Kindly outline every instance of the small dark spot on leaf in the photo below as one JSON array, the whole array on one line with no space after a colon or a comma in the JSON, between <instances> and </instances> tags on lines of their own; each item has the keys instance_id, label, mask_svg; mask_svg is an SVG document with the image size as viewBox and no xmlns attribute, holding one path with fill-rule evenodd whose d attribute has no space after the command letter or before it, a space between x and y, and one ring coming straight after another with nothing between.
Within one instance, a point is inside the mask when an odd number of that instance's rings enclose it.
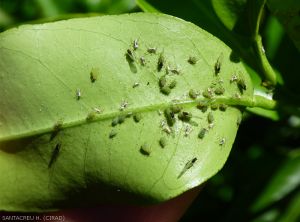
<instances>
[{"instance_id":1,"label":"small dark spot on leaf","mask_svg":"<svg viewBox=\"0 0 300 222\"><path fill-rule=\"evenodd\" d=\"M163 148L166 146L167 142L166 138L162 137L161 137L159 141L160 146Z\"/></svg>"},{"instance_id":2,"label":"small dark spot on leaf","mask_svg":"<svg viewBox=\"0 0 300 222\"><path fill-rule=\"evenodd\" d=\"M138 121L139 123L142 118L142 115L139 113L135 113L133 116L134 121L138 123Z\"/></svg>"},{"instance_id":3,"label":"small dark spot on leaf","mask_svg":"<svg viewBox=\"0 0 300 222\"><path fill-rule=\"evenodd\" d=\"M114 138L117 134L117 132L113 130L109 133L109 138Z\"/></svg>"},{"instance_id":4,"label":"small dark spot on leaf","mask_svg":"<svg viewBox=\"0 0 300 222\"><path fill-rule=\"evenodd\" d=\"M189 63L193 65L197 63L197 61L198 61L196 57L190 56L188 60Z\"/></svg>"}]
</instances>

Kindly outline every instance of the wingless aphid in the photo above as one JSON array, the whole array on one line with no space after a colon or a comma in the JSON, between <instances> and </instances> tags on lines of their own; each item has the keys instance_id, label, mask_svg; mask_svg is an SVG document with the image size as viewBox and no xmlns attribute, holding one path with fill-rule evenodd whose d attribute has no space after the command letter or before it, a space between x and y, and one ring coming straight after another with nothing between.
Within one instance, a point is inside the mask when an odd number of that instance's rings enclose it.
<instances>
[{"instance_id":1,"label":"wingless aphid","mask_svg":"<svg viewBox=\"0 0 300 222\"><path fill-rule=\"evenodd\" d=\"M138 121L139 123L142 118L142 115L139 113L135 113L133 116L134 121L138 123Z\"/></svg>"},{"instance_id":2,"label":"wingless aphid","mask_svg":"<svg viewBox=\"0 0 300 222\"><path fill-rule=\"evenodd\" d=\"M164 65L165 61L164 55L161 53L158 59L157 66L157 70L159 73L162 69Z\"/></svg>"},{"instance_id":3,"label":"wingless aphid","mask_svg":"<svg viewBox=\"0 0 300 222\"><path fill-rule=\"evenodd\" d=\"M177 82L178 81L174 80L169 84L169 88L172 89L176 87L177 83Z\"/></svg>"},{"instance_id":4,"label":"wingless aphid","mask_svg":"<svg viewBox=\"0 0 300 222\"><path fill-rule=\"evenodd\" d=\"M188 60L188 62L192 65L196 64L197 62L197 58L192 56L190 56Z\"/></svg>"},{"instance_id":5,"label":"wingless aphid","mask_svg":"<svg viewBox=\"0 0 300 222\"><path fill-rule=\"evenodd\" d=\"M113 130L112 130L109 135L109 138L114 138L117 134L117 132Z\"/></svg>"},{"instance_id":6,"label":"wingless aphid","mask_svg":"<svg viewBox=\"0 0 300 222\"><path fill-rule=\"evenodd\" d=\"M157 50L156 48L152 47L151 47L147 49L148 53L150 53L155 54Z\"/></svg>"},{"instance_id":7,"label":"wingless aphid","mask_svg":"<svg viewBox=\"0 0 300 222\"><path fill-rule=\"evenodd\" d=\"M76 99L79 100L80 100L80 99L82 95L81 94L81 90L80 89L76 89Z\"/></svg>"},{"instance_id":8,"label":"wingless aphid","mask_svg":"<svg viewBox=\"0 0 300 222\"><path fill-rule=\"evenodd\" d=\"M214 122L214 117L212 113L213 112L209 112L207 118L209 124L210 122L210 124Z\"/></svg>"},{"instance_id":9,"label":"wingless aphid","mask_svg":"<svg viewBox=\"0 0 300 222\"><path fill-rule=\"evenodd\" d=\"M140 147L140 152L145 155L149 156L151 152L151 146L150 148L149 144L145 143Z\"/></svg>"},{"instance_id":10,"label":"wingless aphid","mask_svg":"<svg viewBox=\"0 0 300 222\"><path fill-rule=\"evenodd\" d=\"M218 75L220 73L222 61L223 61L223 53L221 53L216 62L214 66L215 74Z\"/></svg>"},{"instance_id":11,"label":"wingless aphid","mask_svg":"<svg viewBox=\"0 0 300 222\"><path fill-rule=\"evenodd\" d=\"M136 50L137 50L139 46L138 43L138 39L135 39L133 42L133 49Z\"/></svg>"},{"instance_id":12,"label":"wingless aphid","mask_svg":"<svg viewBox=\"0 0 300 222\"><path fill-rule=\"evenodd\" d=\"M99 75L99 68L93 68L90 73L90 79L93 84L97 79Z\"/></svg>"},{"instance_id":13,"label":"wingless aphid","mask_svg":"<svg viewBox=\"0 0 300 222\"><path fill-rule=\"evenodd\" d=\"M198 136L198 138L203 139L208 130L206 128L202 128L199 133Z\"/></svg>"},{"instance_id":14,"label":"wingless aphid","mask_svg":"<svg viewBox=\"0 0 300 222\"><path fill-rule=\"evenodd\" d=\"M59 143L57 143L52 153L51 158L48 165L48 168L52 168L51 167L57 159L58 156L61 148L61 144Z\"/></svg>"},{"instance_id":15,"label":"wingless aphid","mask_svg":"<svg viewBox=\"0 0 300 222\"><path fill-rule=\"evenodd\" d=\"M191 89L190 88L189 93L190 98L195 99L197 98L197 94L195 90Z\"/></svg>"},{"instance_id":16,"label":"wingless aphid","mask_svg":"<svg viewBox=\"0 0 300 222\"><path fill-rule=\"evenodd\" d=\"M188 161L185 165L183 169L179 175L178 175L177 179L178 179L189 169L194 165L197 160L196 156L194 159L193 157L193 159Z\"/></svg>"},{"instance_id":17,"label":"wingless aphid","mask_svg":"<svg viewBox=\"0 0 300 222\"><path fill-rule=\"evenodd\" d=\"M130 49L127 49L126 56L127 61L132 62L130 63L134 62L135 59L133 53Z\"/></svg>"},{"instance_id":18,"label":"wingless aphid","mask_svg":"<svg viewBox=\"0 0 300 222\"><path fill-rule=\"evenodd\" d=\"M163 148L166 146L167 142L166 138L162 137L161 137L159 141L159 143L162 149Z\"/></svg>"}]
</instances>

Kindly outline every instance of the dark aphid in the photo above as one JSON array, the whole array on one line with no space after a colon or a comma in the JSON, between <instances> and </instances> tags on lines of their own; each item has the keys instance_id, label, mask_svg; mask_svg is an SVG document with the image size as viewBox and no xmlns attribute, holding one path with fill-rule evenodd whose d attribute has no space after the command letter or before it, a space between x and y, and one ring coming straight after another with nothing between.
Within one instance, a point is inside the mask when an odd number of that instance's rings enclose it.
<instances>
[{"instance_id":1,"label":"dark aphid","mask_svg":"<svg viewBox=\"0 0 300 222\"><path fill-rule=\"evenodd\" d=\"M170 108L172 112L176 114L177 113L179 113L182 109L183 108L177 105L172 105Z\"/></svg>"},{"instance_id":2,"label":"dark aphid","mask_svg":"<svg viewBox=\"0 0 300 222\"><path fill-rule=\"evenodd\" d=\"M219 145L222 146L224 145L226 141L225 138L223 138L219 141Z\"/></svg>"},{"instance_id":3,"label":"dark aphid","mask_svg":"<svg viewBox=\"0 0 300 222\"><path fill-rule=\"evenodd\" d=\"M166 86L167 80L165 76L161 76L159 79L159 86L162 87Z\"/></svg>"},{"instance_id":4,"label":"dark aphid","mask_svg":"<svg viewBox=\"0 0 300 222\"><path fill-rule=\"evenodd\" d=\"M96 117L96 113L97 112L93 111L89 113L88 114L86 118L87 121L93 121Z\"/></svg>"},{"instance_id":5,"label":"dark aphid","mask_svg":"<svg viewBox=\"0 0 300 222\"><path fill-rule=\"evenodd\" d=\"M138 39L135 39L133 42L133 48L134 50L138 49L139 45L138 44Z\"/></svg>"},{"instance_id":6,"label":"dark aphid","mask_svg":"<svg viewBox=\"0 0 300 222\"><path fill-rule=\"evenodd\" d=\"M197 61L198 61L196 57L190 56L188 60L189 63L193 65L197 63Z\"/></svg>"},{"instance_id":7,"label":"dark aphid","mask_svg":"<svg viewBox=\"0 0 300 222\"><path fill-rule=\"evenodd\" d=\"M223 61L223 53L221 53L216 62L214 66L215 74L218 75L220 73L222 61Z\"/></svg>"},{"instance_id":8,"label":"dark aphid","mask_svg":"<svg viewBox=\"0 0 300 222\"><path fill-rule=\"evenodd\" d=\"M58 156L61 148L61 144L59 143L57 143L52 153L51 158L48 165L48 168L52 168L51 167L57 159Z\"/></svg>"},{"instance_id":9,"label":"dark aphid","mask_svg":"<svg viewBox=\"0 0 300 222\"><path fill-rule=\"evenodd\" d=\"M178 81L174 80L169 84L169 88L172 89L176 87L177 83L177 82Z\"/></svg>"},{"instance_id":10,"label":"dark aphid","mask_svg":"<svg viewBox=\"0 0 300 222\"><path fill-rule=\"evenodd\" d=\"M198 138L203 139L208 130L206 128L202 128L199 133L198 136Z\"/></svg>"},{"instance_id":11,"label":"dark aphid","mask_svg":"<svg viewBox=\"0 0 300 222\"><path fill-rule=\"evenodd\" d=\"M159 73L162 69L164 65L165 61L164 55L161 53L158 59L157 66L157 70Z\"/></svg>"},{"instance_id":12,"label":"dark aphid","mask_svg":"<svg viewBox=\"0 0 300 222\"><path fill-rule=\"evenodd\" d=\"M126 115L120 115L118 118L118 124L121 124L125 121Z\"/></svg>"},{"instance_id":13,"label":"dark aphid","mask_svg":"<svg viewBox=\"0 0 300 222\"><path fill-rule=\"evenodd\" d=\"M99 75L100 71L99 72L99 68L92 68L91 72L90 73L90 79L93 84L97 79Z\"/></svg>"},{"instance_id":14,"label":"dark aphid","mask_svg":"<svg viewBox=\"0 0 300 222\"><path fill-rule=\"evenodd\" d=\"M145 58L143 56L141 57L140 58L140 62L142 66L145 66L146 64Z\"/></svg>"},{"instance_id":15,"label":"dark aphid","mask_svg":"<svg viewBox=\"0 0 300 222\"><path fill-rule=\"evenodd\" d=\"M139 86L140 84L137 82L135 82L132 87L135 88Z\"/></svg>"},{"instance_id":16,"label":"dark aphid","mask_svg":"<svg viewBox=\"0 0 300 222\"><path fill-rule=\"evenodd\" d=\"M109 138L111 138L111 139L115 137L117 134L117 132L113 130L109 133Z\"/></svg>"},{"instance_id":17,"label":"dark aphid","mask_svg":"<svg viewBox=\"0 0 300 222\"><path fill-rule=\"evenodd\" d=\"M171 93L171 88L169 86L165 86L160 89L160 90L163 94L168 95Z\"/></svg>"},{"instance_id":18,"label":"dark aphid","mask_svg":"<svg viewBox=\"0 0 300 222\"><path fill-rule=\"evenodd\" d=\"M115 126L119 123L119 118L117 117L115 117L112 121L111 125L114 127Z\"/></svg>"},{"instance_id":19,"label":"dark aphid","mask_svg":"<svg viewBox=\"0 0 300 222\"><path fill-rule=\"evenodd\" d=\"M190 98L195 99L196 99L198 94L197 93L195 90L191 89L190 88L189 93Z\"/></svg>"},{"instance_id":20,"label":"dark aphid","mask_svg":"<svg viewBox=\"0 0 300 222\"><path fill-rule=\"evenodd\" d=\"M178 179L189 169L194 165L197 160L196 156L194 159L193 157L193 159L188 161L185 165L183 169L179 175L178 175L177 179Z\"/></svg>"},{"instance_id":21,"label":"dark aphid","mask_svg":"<svg viewBox=\"0 0 300 222\"><path fill-rule=\"evenodd\" d=\"M210 122L210 124L214 122L214 117L212 112L209 112L207 118L209 124Z\"/></svg>"},{"instance_id":22,"label":"dark aphid","mask_svg":"<svg viewBox=\"0 0 300 222\"><path fill-rule=\"evenodd\" d=\"M183 111L179 113L178 116L179 119L186 122L190 121L192 117L192 114L189 112Z\"/></svg>"},{"instance_id":23,"label":"dark aphid","mask_svg":"<svg viewBox=\"0 0 300 222\"><path fill-rule=\"evenodd\" d=\"M168 109L165 109L164 114L166 118L167 122L169 126L173 126L176 120L175 119L175 115L170 108L166 108Z\"/></svg>"},{"instance_id":24,"label":"dark aphid","mask_svg":"<svg viewBox=\"0 0 300 222\"><path fill-rule=\"evenodd\" d=\"M213 97L213 93L211 89L212 88L208 88L202 93L203 97L208 98L212 98Z\"/></svg>"},{"instance_id":25,"label":"dark aphid","mask_svg":"<svg viewBox=\"0 0 300 222\"><path fill-rule=\"evenodd\" d=\"M241 93L243 93L243 91L247 89L245 82L243 78L239 77L237 81L237 85Z\"/></svg>"},{"instance_id":26,"label":"dark aphid","mask_svg":"<svg viewBox=\"0 0 300 222\"><path fill-rule=\"evenodd\" d=\"M201 110L202 112L206 112L208 108L208 103L204 101L199 101L197 105L197 108Z\"/></svg>"},{"instance_id":27,"label":"dark aphid","mask_svg":"<svg viewBox=\"0 0 300 222\"><path fill-rule=\"evenodd\" d=\"M212 110L216 110L220 107L219 106L217 103L213 103L213 105L212 103L210 107L211 109Z\"/></svg>"},{"instance_id":28,"label":"dark aphid","mask_svg":"<svg viewBox=\"0 0 300 222\"><path fill-rule=\"evenodd\" d=\"M220 104L219 106L219 110L222 111L226 111L226 110L228 106L225 104Z\"/></svg>"},{"instance_id":29,"label":"dark aphid","mask_svg":"<svg viewBox=\"0 0 300 222\"><path fill-rule=\"evenodd\" d=\"M127 49L126 56L127 61L132 63L133 61L134 63L135 59L133 53L130 49Z\"/></svg>"},{"instance_id":30,"label":"dark aphid","mask_svg":"<svg viewBox=\"0 0 300 222\"><path fill-rule=\"evenodd\" d=\"M225 90L225 88L221 87L219 87L215 89L214 92L216 95L220 95L224 94Z\"/></svg>"},{"instance_id":31,"label":"dark aphid","mask_svg":"<svg viewBox=\"0 0 300 222\"><path fill-rule=\"evenodd\" d=\"M58 122L54 124L53 128L53 132L52 132L50 137L50 141L53 140L62 128L63 124L63 122L64 121L60 120Z\"/></svg>"},{"instance_id":32,"label":"dark aphid","mask_svg":"<svg viewBox=\"0 0 300 222\"><path fill-rule=\"evenodd\" d=\"M80 99L82 95L81 94L81 90L80 89L76 89L76 99L79 100L80 100Z\"/></svg>"},{"instance_id":33,"label":"dark aphid","mask_svg":"<svg viewBox=\"0 0 300 222\"><path fill-rule=\"evenodd\" d=\"M162 137L161 137L159 141L159 143L161 147L162 148L163 148L167 145L167 141L166 138Z\"/></svg>"},{"instance_id":34,"label":"dark aphid","mask_svg":"<svg viewBox=\"0 0 300 222\"><path fill-rule=\"evenodd\" d=\"M157 48L151 47L147 49L147 52L153 54L155 54L157 50Z\"/></svg>"},{"instance_id":35,"label":"dark aphid","mask_svg":"<svg viewBox=\"0 0 300 222\"><path fill-rule=\"evenodd\" d=\"M133 116L134 121L138 123L138 121L139 123L142 118L142 115L139 113L135 113Z\"/></svg>"},{"instance_id":36,"label":"dark aphid","mask_svg":"<svg viewBox=\"0 0 300 222\"><path fill-rule=\"evenodd\" d=\"M140 148L140 152L145 155L149 156L152 150L151 149L150 145L146 143L144 143Z\"/></svg>"}]
</instances>

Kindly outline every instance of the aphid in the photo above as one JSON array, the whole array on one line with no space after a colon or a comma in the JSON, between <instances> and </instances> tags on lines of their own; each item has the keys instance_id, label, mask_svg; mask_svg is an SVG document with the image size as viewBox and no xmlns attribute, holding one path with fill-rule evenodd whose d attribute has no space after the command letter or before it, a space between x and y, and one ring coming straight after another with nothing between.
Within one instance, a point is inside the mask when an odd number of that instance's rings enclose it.
<instances>
[{"instance_id":1,"label":"aphid","mask_svg":"<svg viewBox=\"0 0 300 222\"><path fill-rule=\"evenodd\" d=\"M190 56L188 60L189 63L193 65L197 63L197 61L198 61L196 57Z\"/></svg>"},{"instance_id":2,"label":"aphid","mask_svg":"<svg viewBox=\"0 0 300 222\"><path fill-rule=\"evenodd\" d=\"M212 112L209 112L207 118L209 124L210 122L210 124L214 122L214 117Z\"/></svg>"},{"instance_id":3,"label":"aphid","mask_svg":"<svg viewBox=\"0 0 300 222\"><path fill-rule=\"evenodd\" d=\"M226 141L225 138L223 138L219 141L219 145L222 146L224 145Z\"/></svg>"},{"instance_id":4,"label":"aphid","mask_svg":"<svg viewBox=\"0 0 300 222\"><path fill-rule=\"evenodd\" d=\"M159 141L159 143L161 147L162 148L163 148L167 145L167 141L165 137L161 137Z\"/></svg>"},{"instance_id":5,"label":"aphid","mask_svg":"<svg viewBox=\"0 0 300 222\"><path fill-rule=\"evenodd\" d=\"M140 62L142 66L145 66L146 64L145 58L143 56L141 57L140 58Z\"/></svg>"},{"instance_id":6,"label":"aphid","mask_svg":"<svg viewBox=\"0 0 300 222\"><path fill-rule=\"evenodd\" d=\"M57 143L52 153L51 158L48 165L48 169L51 168L51 167L57 159L58 156L61 148L61 144L59 143Z\"/></svg>"},{"instance_id":7,"label":"aphid","mask_svg":"<svg viewBox=\"0 0 300 222\"><path fill-rule=\"evenodd\" d=\"M109 138L114 138L117 134L117 132L113 130L109 133Z\"/></svg>"},{"instance_id":8,"label":"aphid","mask_svg":"<svg viewBox=\"0 0 300 222\"><path fill-rule=\"evenodd\" d=\"M210 107L211 109L212 110L217 110L219 107L219 105L215 103L213 103L213 105L212 103Z\"/></svg>"},{"instance_id":9,"label":"aphid","mask_svg":"<svg viewBox=\"0 0 300 222\"><path fill-rule=\"evenodd\" d=\"M98 114L102 113L103 111L103 110L97 107L94 107L93 110Z\"/></svg>"},{"instance_id":10,"label":"aphid","mask_svg":"<svg viewBox=\"0 0 300 222\"><path fill-rule=\"evenodd\" d=\"M220 73L222 61L223 61L223 53L221 53L216 62L214 66L215 74L218 75Z\"/></svg>"},{"instance_id":11,"label":"aphid","mask_svg":"<svg viewBox=\"0 0 300 222\"><path fill-rule=\"evenodd\" d=\"M203 113L207 111L208 107L208 103L204 101L199 101L197 105L197 108L201 110Z\"/></svg>"},{"instance_id":12,"label":"aphid","mask_svg":"<svg viewBox=\"0 0 300 222\"><path fill-rule=\"evenodd\" d=\"M184 136L187 137L192 131L192 127L188 125L187 125L184 131Z\"/></svg>"},{"instance_id":13,"label":"aphid","mask_svg":"<svg viewBox=\"0 0 300 222\"><path fill-rule=\"evenodd\" d=\"M163 94L168 95L171 93L171 88L169 86L165 86L160 89L160 90Z\"/></svg>"},{"instance_id":14,"label":"aphid","mask_svg":"<svg viewBox=\"0 0 300 222\"><path fill-rule=\"evenodd\" d=\"M125 121L126 115L120 115L118 118L118 124L121 124Z\"/></svg>"},{"instance_id":15,"label":"aphid","mask_svg":"<svg viewBox=\"0 0 300 222\"><path fill-rule=\"evenodd\" d=\"M139 86L140 84L137 82L135 82L132 87L135 88Z\"/></svg>"},{"instance_id":16,"label":"aphid","mask_svg":"<svg viewBox=\"0 0 300 222\"><path fill-rule=\"evenodd\" d=\"M194 165L197 160L196 156L194 159L193 157L193 159L188 161L185 165L183 169L179 175L178 175L177 179L178 179L189 169Z\"/></svg>"},{"instance_id":17,"label":"aphid","mask_svg":"<svg viewBox=\"0 0 300 222\"><path fill-rule=\"evenodd\" d=\"M195 99L196 99L198 94L197 93L195 90L191 89L190 88L189 93L190 98Z\"/></svg>"},{"instance_id":18,"label":"aphid","mask_svg":"<svg viewBox=\"0 0 300 222\"><path fill-rule=\"evenodd\" d=\"M236 82L238 79L237 75L235 74L233 75L232 76L230 80L230 83Z\"/></svg>"},{"instance_id":19,"label":"aphid","mask_svg":"<svg viewBox=\"0 0 300 222\"><path fill-rule=\"evenodd\" d=\"M164 113L168 124L169 126L173 126L175 122L175 115L170 108L166 108L168 109L165 109Z\"/></svg>"},{"instance_id":20,"label":"aphid","mask_svg":"<svg viewBox=\"0 0 300 222\"><path fill-rule=\"evenodd\" d=\"M99 75L99 68L92 68L91 72L90 73L90 79L93 84L97 79Z\"/></svg>"},{"instance_id":21,"label":"aphid","mask_svg":"<svg viewBox=\"0 0 300 222\"><path fill-rule=\"evenodd\" d=\"M147 49L148 54L149 53L151 53L155 54L157 50L157 48L151 47Z\"/></svg>"},{"instance_id":22,"label":"aphid","mask_svg":"<svg viewBox=\"0 0 300 222\"><path fill-rule=\"evenodd\" d=\"M222 111L226 111L226 110L228 106L225 104L220 104L219 106L219 110Z\"/></svg>"},{"instance_id":23,"label":"aphid","mask_svg":"<svg viewBox=\"0 0 300 222\"><path fill-rule=\"evenodd\" d=\"M144 143L140 148L140 152L145 155L149 156L152 150L151 149L150 145L146 143Z\"/></svg>"},{"instance_id":24,"label":"aphid","mask_svg":"<svg viewBox=\"0 0 300 222\"><path fill-rule=\"evenodd\" d=\"M206 128L202 128L199 133L198 136L198 138L203 139L208 130Z\"/></svg>"},{"instance_id":25,"label":"aphid","mask_svg":"<svg viewBox=\"0 0 300 222\"><path fill-rule=\"evenodd\" d=\"M172 89L176 87L177 83L177 82L178 81L174 80L169 84L169 88Z\"/></svg>"},{"instance_id":26,"label":"aphid","mask_svg":"<svg viewBox=\"0 0 300 222\"><path fill-rule=\"evenodd\" d=\"M172 129L168 126L164 126L163 125L162 130L168 134L171 134L172 133Z\"/></svg>"},{"instance_id":27,"label":"aphid","mask_svg":"<svg viewBox=\"0 0 300 222\"><path fill-rule=\"evenodd\" d=\"M139 45L138 44L138 39L135 39L133 42L133 48L134 50L138 49Z\"/></svg>"},{"instance_id":28,"label":"aphid","mask_svg":"<svg viewBox=\"0 0 300 222\"><path fill-rule=\"evenodd\" d=\"M81 96L81 91L78 87L78 89L76 89L76 99L79 100L80 100L80 99L82 95Z\"/></svg>"},{"instance_id":29,"label":"aphid","mask_svg":"<svg viewBox=\"0 0 300 222\"><path fill-rule=\"evenodd\" d=\"M142 118L142 115L139 113L135 113L133 116L134 121L138 123L138 121L139 123Z\"/></svg>"},{"instance_id":30,"label":"aphid","mask_svg":"<svg viewBox=\"0 0 300 222\"><path fill-rule=\"evenodd\" d=\"M173 68L175 69L170 69L170 71L174 74L180 75L178 74L180 74L180 70L177 68Z\"/></svg>"},{"instance_id":31,"label":"aphid","mask_svg":"<svg viewBox=\"0 0 300 222\"><path fill-rule=\"evenodd\" d=\"M221 87L219 87L215 89L214 92L216 95L220 95L224 94L225 90L225 88Z\"/></svg>"},{"instance_id":32,"label":"aphid","mask_svg":"<svg viewBox=\"0 0 300 222\"><path fill-rule=\"evenodd\" d=\"M187 122L191 120L192 116L193 115L189 112L183 111L182 113L181 111L178 115L178 118L183 121Z\"/></svg>"},{"instance_id":33,"label":"aphid","mask_svg":"<svg viewBox=\"0 0 300 222\"><path fill-rule=\"evenodd\" d=\"M165 76L161 76L159 79L159 86L162 87L166 86L167 80Z\"/></svg>"},{"instance_id":34,"label":"aphid","mask_svg":"<svg viewBox=\"0 0 300 222\"><path fill-rule=\"evenodd\" d=\"M63 122L64 121L60 120L54 124L53 128L53 132L52 132L50 137L50 141L54 139L54 138L59 132L62 128L63 124Z\"/></svg>"},{"instance_id":35,"label":"aphid","mask_svg":"<svg viewBox=\"0 0 300 222\"><path fill-rule=\"evenodd\" d=\"M126 56L127 61L132 63L132 61L133 63L135 59L133 53L130 49L127 49Z\"/></svg>"},{"instance_id":36,"label":"aphid","mask_svg":"<svg viewBox=\"0 0 300 222\"><path fill-rule=\"evenodd\" d=\"M165 59L162 53L161 53L158 59L157 66L157 71L160 72L164 65Z\"/></svg>"},{"instance_id":37,"label":"aphid","mask_svg":"<svg viewBox=\"0 0 300 222\"><path fill-rule=\"evenodd\" d=\"M115 126L119 123L119 118L117 117L115 117L112 121L111 125L114 127Z\"/></svg>"},{"instance_id":38,"label":"aphid","mask_svg":"<svg viewBox=\"0 0 300 222\"><path fill-rule=\"evenodd\" d=\"M93 111L89 113L88 114L86 118L87 121L91 121L95 119L96 117L96 113L97 112Z\"/></svg>"},{"instance_id":39,"label":"aphid","mask_svg":"<svg viewBox=\"0 0 300 222\"><path fill-rule=\"evenodd\" d=\"M212 98L213 96L213 94L211 88L207 88L204 92L203 90L202 96L203 94L203 97L208 98Z\"/></svg>"},{"instance_id":40,"label":"aphid","mask_svg":"<svg viewBox=\"0 0 300 222\"><path fill-rule=\"evenodd\" d=\"M121 110L119 111L123 111L126 107L127 109L128 103L127 101L123 101L121 104L119 109Z\"/></svg>"},{"instance_id":41,"label":"aphid","mask_svg":"<svg viewBox=\"0 0 300 222\"><path fill-rule=\"evenodd\" d=\"M179 113L182 109L183 108L177 105L173 105L170 107L172 112L176 114L177 113Z\"/></svg>"},{"instance_id":42,"label":"aphid","mask_svg":"<svg viewBox=\"0 0 300 222\"><path fill-rule=\"evenodd\" d=\"M239 77L239 79L237 81L237 85L241 93L243 93L243 91L247 89L245 82L243 78Z\"/></svg>"}]
</instances>

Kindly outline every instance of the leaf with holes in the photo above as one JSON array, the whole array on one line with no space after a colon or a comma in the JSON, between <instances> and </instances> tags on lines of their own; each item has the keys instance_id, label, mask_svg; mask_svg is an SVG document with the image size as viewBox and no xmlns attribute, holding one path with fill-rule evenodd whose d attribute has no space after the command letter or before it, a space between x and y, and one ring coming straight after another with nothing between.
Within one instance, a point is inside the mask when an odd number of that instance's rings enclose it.
<instances>
[{"instance_id":1,"label":"leaf with holes","mask_svg":"<svg viewBox=\"0 0 300 222\"><path fill-rule=\"evenodd\" d=\"M40 25L27 25L4 32L0 37L0 210L15 211L43 211L108 202L155 202L167 200L203 183L221 169L227 158L236 135L241 116L241 106L252 103L253 93L251 82L242 64L230 60L231 50L218 39L194 25L174 17L158 14L139 13L126 15L74 19ZM188 93L193 90L193 99Z\"/></svg>"}]
</instances>

